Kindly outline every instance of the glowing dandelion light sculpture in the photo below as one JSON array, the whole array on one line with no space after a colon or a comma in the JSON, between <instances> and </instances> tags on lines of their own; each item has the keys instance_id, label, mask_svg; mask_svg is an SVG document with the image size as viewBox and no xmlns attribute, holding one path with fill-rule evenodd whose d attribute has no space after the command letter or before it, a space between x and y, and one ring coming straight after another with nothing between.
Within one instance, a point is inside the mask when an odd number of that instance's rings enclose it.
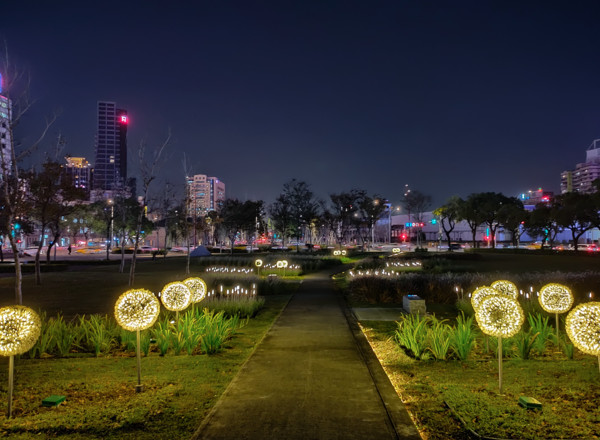
<instances>
[{"instance_id":1,"label":"glowing dandelion light sculpture","mask_svg":"<svg viewBox=\"0 0 600 440\"><path fill-rule=\"evenodd\" d=\"M599 371L600 369L600 302L590 302L581 304L569 312L566 319L566 332L570 339L576 347L585 353L598 356Z\"/></svg>"},{"instance_id":2,"label":"glowing dandelion light sculpture","mask_svg":"<svg viewBox=\"0 0 600 440\"><path fill-rule=\"evenodd\" d=\"M545 285L540 289L539 300L541 307L547 312L555 314L556 324L556 331L557 339L558 341L559 329L559 314L567 312L572 307L574 300L571 290L566 286L556 283L550 283Z\"/></svg>"},{"instance_id":3,"label":"glowing dandelion light sculpture","mask_svg":"<svg viewBox=\"0 0 600 440\"><path fill-rule=\"evenodd\" d=\"M8 401L7 417L10 418L12 414L12 401L14 377L14 355L23 354L32 348L39 337L41 329L41 321L38 315L30 308L18 305L0 308L0 355L9 356Z\"/></svg>"},{"instance_id":4,"label":"glowing dandelion light sculpture","mask_svg":"<svg viewBox=\"0 0 600 440\"><path fill-rule=\"evenodd\" d=\"M191 277L184 280L183 282L190 290L192 295L191 300L192 303L196 303L200 302L205 298L207 291L207 286L205 282L201 278L195 277Z\"/></svg>"},{"instance_id":5,"label":"glowing dandelion light sculpture","mask_svg":"<svg viewBox=\"0 0 600 440\"><path fill-rule=\"evenodd\" d=\"M256 259L254 263L257 268L258 276L260 276L260 268L262 267L263 263L264 262L260 259Z\"/></svg>"},{"instance_id":6,"label":"glowing dandelion light sculpture","mask_svg":"<svg viewBox=\"0 0 600 440\"><path fill-rule=\"evenodd\" d=\"M475 311L476 320L482 332L488 335L498 337L499 392L502 393L502 337L507 338L513 336L520 330L525 318L522 308L516 299L500 294L496 294L483 297Z\"/></svg>"},{"instance_id":7,"label":"glowing dandelion light sculpture","mask_svg":"<svg viewBox=\"0 0 600 440\"><path fill-rule=\"evenodd\" d=\"M475 289L471 296L471 302L474 310L478 310L477 309L484 298L492 295L496 295L500 293L493 288L488 286L482 286Z\"/></svg>"},{"instance_id":8,"label":"glowing dandelion light sculpture","mask_svg":"<svg viewBox=\"0 0 600 440\"><path fill-rule=\"evenodd\" d=\"M185 284L181 282L172 282L164 286L161 293L161 300L165 308L171 311L175 311L177 312L185 309L190 305L192 298L192 293L189 287Z\"/></svg>"},{"instance_id":9,"label":"glowing dandelion light sculpture","mask_svg":"<svg viewBox=\"0 0 600 440\"><path fill-rule=\"evenodd\" d=\"M493 282L490 286L496 290L501 294L517 299L518 297L518 290L516 285L510 281L506 280L498 280Z\"/></svg>"},{"instance_id":10,"label":"glowing dandelion light sculpture","mask_svg":"<svg viewBox=\"0 0 600 440\"><path fill-rule=\"evenodd\" d=\"M158 317L160 310L160 304L154 293L144 289L132 289L122 294L117 300L115 306L115 317L118 324L125 329L131 331L136 331L143 330L152 326Z\"/></svg>"},{"instance_id":11,"label":"glowing dandelion light sculpture","mask_svg":"<svg viewBox=\"0 0 600 440\"><path fill-rule=\"evenodd\" d=\"M141 365L140 342L140 331L151 327L157 320L160 310L160 304L154 293L144 289L132 289L122 294L117 300L115 304L115 319L120 326L127 330L136 332L137 379L136 392L144 391L141 383Z\"/></svg>"}]
</instances>

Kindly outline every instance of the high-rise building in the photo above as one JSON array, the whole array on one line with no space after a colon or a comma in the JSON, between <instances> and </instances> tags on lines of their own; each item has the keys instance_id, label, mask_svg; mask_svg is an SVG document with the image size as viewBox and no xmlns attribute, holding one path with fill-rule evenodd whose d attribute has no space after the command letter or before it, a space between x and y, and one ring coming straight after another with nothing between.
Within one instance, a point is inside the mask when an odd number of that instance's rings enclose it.
<instances>
[{"instance_id":1,"label":"high-rise building","mask_svg":"<svg viewBox=\"0 0 600 440\"><path fill-rule=\"evenodd\" d=\"M12 132L10 127L11 123L11 102L9 98L1 95L2 91L2 78L0 74L0 178L5 172L10 172L12 164L12 149L11 134Z\"/></svg>"},{"instance_id":2,"label":"high-rise building","mask_svg":"<svg viewBox=\"0 0 600 440\"><path fill-rule=\"evenodd\" d=\"M104 191L116 190L125 186L127 178L127 134L128 118L127 111L122 109L118 109L115 102L98 101L98 113L97 130L95 148L95 159L93 179L93 190Z\"/></svg>"},{"instance_id":3,"label":"high-rise building","mask_svg":"<svg viewBox=\"0 0 600 440\"><path fill-rule=\"evenodd\" d=\"M200 217L204 216L210 211L219 211L225 200L225 184L217 178L201 174L187 177L188 205L188 213L194 217Z\"/></svg>"},{"instance_id":4,"label":"high-rise building","mask_svg":"<svg viewBox=\"0 0 600 440\"><path fill-rule=\"evenodd\" d=\"M600 139L595 139L586 152L586 162L577 164L574 170L563 171L561 174L561 193L573 192L590 193L594 192L595 188L592 184L593 180L600 178Z\"/></svg>"},{"instance_id":5,"label":"high-rise building","mask_svg":"<svg viewBox=\"0 0 600 440\"><path fill-rule=\"evenodd\" d=\"M74 187L83 189L89 193L91 184L92 174L92 165L83 157L75 157L65 156L66 163L63 167L65 173L72 179Z\"/></svg>"}]
</instances>

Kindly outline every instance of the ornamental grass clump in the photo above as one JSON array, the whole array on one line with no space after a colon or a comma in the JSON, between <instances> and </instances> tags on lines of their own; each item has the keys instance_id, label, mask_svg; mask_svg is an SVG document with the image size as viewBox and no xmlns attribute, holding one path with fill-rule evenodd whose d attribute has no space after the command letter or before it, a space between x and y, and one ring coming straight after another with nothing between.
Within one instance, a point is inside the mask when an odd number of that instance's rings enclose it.
<instances>
[{"instance_id":1,"label":"ornamental grass clump","mask_svg":"<svg viewBox=\"0 0 600 440\"><path fill-rule=\"evenodd\" d=\"M53 341L54 332L51 324L46 318L46 312L42 312L38 314L40 318L41 324L40 331L40 335L35 344L28 353L31 358L39 357L43 354L49 354L50 349Z\"/></svg>"},{"instance_id":2,"label":"ornamental grass clump","mask_svg":"<svg viewBox=\"0 0 600 440\"><path fill-rule=\"evenodd\" d=\"M116 340L115 336L116 332L116 323L108 319L108 316L104 315L90 315L88 318L84 315L79 318L79 326L82 333L83 339L81 342L83 343L83 348L94 353L97 356L103 353L107 353L112 347Z\"/></svg>"},{"instance_id":3,"label":"ornamental grass clump","mask_svg":"<svg viewBox=\"0 0 600 440\"><path fill-rule=\"evenodd\" d=\"M464 361L468 359L469 355L475 346L476 336L473 324L474 319L473 315L466 317L464 313L461 313L457 318L456 325L451 329L450 340L450 345L453 351L458 358L460 360Z\"/></svg>"},{"instance_id":4,"label":"ornamental grass clump","mask_svg":"<svg viewBox=\"0 0 600 440\"><path fill-rule=\"evenodd\" d=\"M153 337L156 341L160 356L165 356L170 348L171 342L171 325L168 318L166 316L165 318L157 322L152 330Z\"/></svg>"},{"instance_id":5,"label":"ornamental grass clump","mask_svg":"<svg viewBox=\"0 0 600 440\"><path fill-rule=\"evenodd\" d=\"M530 358L530 354L535 342L539 336L539 334L530 329L531 330L526 331L522 331L513 337L514 345L516 347L516 351L517 357L523 360L526 360Z\"/></svg>"},{"instance_id":6,"label":"ornamental grass clump","mask_svg":"<svg viewBox=\"0 0 600 440\"><path fill-rule=\"evenodd\" d=\"M427 352L427 318L418 314L411 314L405 315L397 322L397 328L395 332L394 337L399 346L405 349L409 355L418 360L428 358Z\"/></svg>"},{"instance_id":7,"label":"ornamental grass clump","mask_svg":"<svg viewBox=\"0 0 600 440\"><path fill-rule=\"evenodd\" d=\"M54 347L58 355L62 357L66 357L70 353L76 342L76 332L75 325L71 322L66 322L62 316L63 315L59 315L55 318L51 318L50 323L52 328Z\"/></svg>"},{"instance_id":8,"label":"ornamental grass clump","mask_svg":"<svg viewBox=\"0 0 600 440\"><path fill-rule=\"evenodd\" d=\"M543 355L548 346L548 342L552 340L554 333L552 328L549 323L549 316L543 316L539 313L535 314L529 314L527 318L531 332L538 335L533 342L533 348L539 355Z\"/></svg>"},{"instance_id":9,"label":"ornamental grass clump","mask_svg":"<svg viewBox=\"0 0 600 440\"><path fill-rule=\"evenodd\" d=\"M201 342L202 351L207 354L213 354L219 352L222 348L223 344L233 333L236 329L240 327L240 321L239 317L235 316L229 319L225 318L223 311L216 313L207 310L203 310L202 321L203 332Z\"/></svg>"},{"instance_id":10,"label":"ornamental grass clump","mask_svg":"<svg viewBox=\"0 0 600 440\"><path fill-rule=\"evenodd\" d=\"M440 360L444 361L447 360L448 354L451 344L451 329L445 322L445 320L439 320L433 316L429 320L430 324L427 328L427 338L429 346L428 348L431 352L436 360Z\"/></svg>"},{"instance_id":11,"label":"ornamental grass clump","mask_svg":"<svg viewBox=\"0 0 600 440\"><path fill-rule=\"evenodd\" d=\"M230 301L226 301L215 298L209 300L205 300L202 304L203 308L208 309L216 313L223 311L226 317L238 316L241 318L253 318L264 305L265 299L261 297L248 297L246 298L242 298Z\"/></svg>"}]
</instances>

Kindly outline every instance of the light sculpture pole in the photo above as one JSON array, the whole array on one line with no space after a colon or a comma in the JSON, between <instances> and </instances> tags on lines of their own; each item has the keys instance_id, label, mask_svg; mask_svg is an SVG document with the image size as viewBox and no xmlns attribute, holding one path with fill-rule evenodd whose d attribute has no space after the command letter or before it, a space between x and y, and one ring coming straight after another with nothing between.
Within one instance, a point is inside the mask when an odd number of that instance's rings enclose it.
<instances>
[{"instance_id":1,"label":"light sculpture pole","mask_svg":"<svg viewBox=\"0 0 600 440\"><path fill-rule=\"evenodd\" d=\"M118 324L125 329L131 331L136 331L137 380L136 392L144 391L141 383L141 365L140 342L140 331L151 327L157 319L160 311L160 304L154 293L144 289L132 289L122 294L117 300L115 306L115 318Z\"/></svg>"},{"instance_id":2,"label":"light sculpture pole","mask_svg":"<svg viewBox=\"0 0 600 440\"><path fill-rule=\"evenodd\" d=\"M263 264L263 261L260 259L256 259L254 263L257 268L258 275L260 278L260 269Z\"/></svg>"},{"instance_id":3,"label":"light sculpture pole","mask_svg":"<svg viewBox=\"0 0 600 440\"><path fill-rule=\"evenodd\" d=\"M590 302L581 304L570 311L566 319L566 331L573 344L579 349L585 353L597 356L599 368L600 371L600 302Z\"/></svg>"},{"instance_id":4,"label":"light sculpture pole","mask_svg":"<svg viewBox=\"0 0 600 440\"><path fill-rule=\"evenodd\" d=\"M19 305L0 308L0 354L4 356L9 356L8 395L8 403L7 416L9 419L12 415L12 402L14 375L14 355L23 354L32 348L39 337L41 329L41 321L38 315L32 309Z\"/></svg>"},{"instance_id":5,"label":"light sculpture pole","mask_svg":"<svg viewBox=\"0 0 600 440\"><path fill-rule=\"evenodd\" d=\"M475 317L480 328L484 333L498 338L498 360L499 382L499 392L502 393L502 337L507 338L516 334L520 329L524 321L524 314L520 305L516 299L500 294L486 296L482 299L475 311Z\"/></svg>"}]
</instances>

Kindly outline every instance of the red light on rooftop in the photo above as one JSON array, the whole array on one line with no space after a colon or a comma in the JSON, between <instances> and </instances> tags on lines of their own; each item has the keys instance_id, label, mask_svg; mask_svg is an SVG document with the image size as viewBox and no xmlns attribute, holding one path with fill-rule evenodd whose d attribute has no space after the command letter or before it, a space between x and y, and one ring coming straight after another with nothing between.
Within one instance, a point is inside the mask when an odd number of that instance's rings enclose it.
<instances>
[{"instance_id":1,"label":"red light on rooftop","mask_svg":"<svg viewBox=\"0 0 600 440\"><path fill-rule=\"evenodd\" d=\"M121 115L120 118L120 122L124 124L127 124L128 123L128 119L127 115Z\"/></svg>"}]
</instances>

